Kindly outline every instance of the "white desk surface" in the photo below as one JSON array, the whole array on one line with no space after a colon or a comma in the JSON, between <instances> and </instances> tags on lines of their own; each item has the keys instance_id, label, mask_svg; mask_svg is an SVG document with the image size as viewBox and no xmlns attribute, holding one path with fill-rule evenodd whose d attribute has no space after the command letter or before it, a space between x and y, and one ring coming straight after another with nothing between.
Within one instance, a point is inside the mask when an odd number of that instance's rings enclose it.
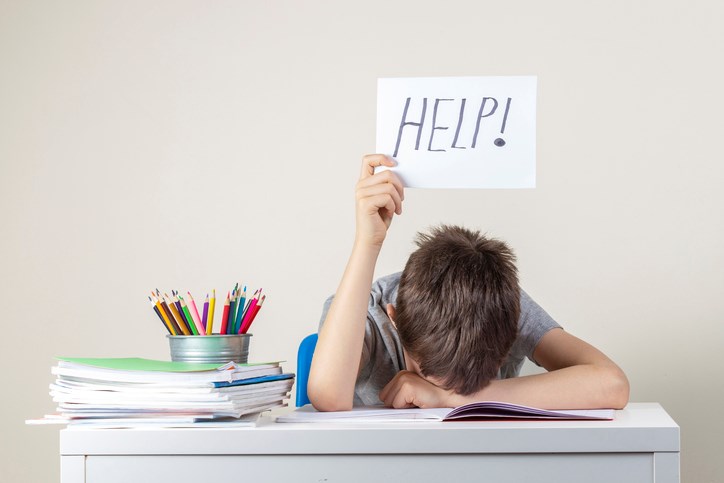
<instances>
[{"instance_id":1,"label":"white desk surface","mask_svg":"<svg viewBox=\"0 0 724 483\"><path fill-rule=\"evenodd\" d=\"M356 423L276 423L267 415L261 418L258 426L246 428L134 429L98 429L68 428L60 432L60 456L85 455L246 455L370 454L521 453L633 453L680 452L679 427L658 403L631 403L623 410L617 411L613 421L522 421L464 422Z\"/></svg>"}]
</instances>

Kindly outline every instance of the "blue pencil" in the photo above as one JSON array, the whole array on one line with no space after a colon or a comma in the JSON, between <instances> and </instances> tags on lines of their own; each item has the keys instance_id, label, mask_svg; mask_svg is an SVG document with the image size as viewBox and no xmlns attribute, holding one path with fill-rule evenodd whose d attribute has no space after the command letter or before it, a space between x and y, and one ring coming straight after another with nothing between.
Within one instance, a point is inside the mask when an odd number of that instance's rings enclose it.
<instances>
[{"instance_id":1,"label":"blue pencil","mask_svg":"<svg viewBox=\"0 0 724 483\"><path fill-rule=\"evenodd\" d=\"M234 326L232 334L237 334L241 325L242 317L244 310L243 310L246 299L246 287L244 287L244 290L239 301L237 305L237 313L235 319Z\"/></svg>"},{"instance_id":2,"label":"blue pencil","mask_svg":"<svg viewBox=\"0 0 724 483\"><path fill-rule=\"evenodd\" d=\"M235 324L235 318L232 318L231 315L235 314L235 309L236 303L235 296L232 292L232 296L230 302L230 311L229 309L230 317L230 322L232 322L227 325L227 334L233 334L233 327Z\"/></svg>"}]
</instances>

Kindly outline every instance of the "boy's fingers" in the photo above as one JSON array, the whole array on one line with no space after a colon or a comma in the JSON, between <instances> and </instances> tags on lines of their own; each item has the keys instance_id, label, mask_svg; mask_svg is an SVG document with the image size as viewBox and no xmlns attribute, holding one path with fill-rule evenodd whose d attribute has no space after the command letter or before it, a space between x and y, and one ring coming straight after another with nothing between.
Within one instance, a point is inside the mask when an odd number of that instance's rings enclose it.
<instances>
[{"instance_id":1,"label":"boy's fingers","mask_svg":"<svg viewBox=\"0 0 724 483\"><path fill-rule=\"evenodd\" d=\"M376 185L366 188L358 190L356 194L358 200L370 198L376 207L380 208L385 207L392 210L399 215L402 211L402 201L398 193L395 188L388 184ZM391 199L392 204L389 203Z\"/></svg>"},{"instance_id":2,"label":"boy's fingers","mask_svg":"<svg viewBox=\"0 0 724 483\"><path fill-rule=\"evenodd\" d=\"M388 407L392 407L393 402L396 395L399 389L395 386L390 388L384 396L383 397L381 393L379 397L384 404L384 405ZM387 386L390 387L391 384Z\"/></svg>"},{"instance_id":3,"label":"boy's fingers","mask_svg":"<svg viewBox=\"0 0 724 483\"><path fill-rule=\"evenodd\" d=\"M368 197L360 202L363 203L362 207L367 214L371 215L375 214L381 216L386 221L390 220L393 213L396 213L396 207L393 199L388 195L375 195L377 196Z\"/></svg>"},{"instance_id":4,"label":"boy's fingers","mask_svg":"<svg viewBox=\"0 0 724 483\"><path fill-rule=\"evenodd\" d=\"M395 383L393 388L387 396L385 402L387 406L398 409L405 408L415 407L413 403L414 398L414 394L409 391L409 385L404 382L407 376L407 371L401 371L395 378Z\"/></svg>"},{"instance_id":5,"label":"boy's fingers","mask_svg":"<svg viewBox=\"0 0 724 483\"><path fill-rule=\"evenodd\" d=\"M393 378L380 392L378 397L386 404L388 396L393 390L396 386L396 382L399 378L399 372Z\"/></svg>"},{"instance_id":6,"label":"boy's fingers","mask_svg":"<svg viewBox=\"0 0 724 483\"><path fill-rule=\"evenodd\" d=\"M413 401L414 399L406 394L405 391L398 391L398 392L392 402L391 406L396 409L411 408L416 407Z\"/></svg>"},{"instance_id":7,"label":"boy's fingers","mask_svg":"<svg viewBox=\"0 0 724 483\"><path fill-rule=\"evenodd\" d=\"M360 180L374 175L374 168L380 166L394 167L397 164L389 157L383 154L370 154L364 156L360 176Z\"/></svg>"},{"instance_id":8,"label":"boy's fingers","mask_svg":"<svg viewBox=\"0 0 724 483\"><path fill-rule=\"evenodd\" d=\"M375 211L383 208L388 211L390 215L393 213L397 214L401 214L401 208L389 194L380 194L378 195L373 195L367 199L370 199Z\"/></svg>"},{"instance_id":9,"label":"boy's fingers","mask_svg":"<svg viewBox=\"0 0 724 483\"><path fill-rule=\"evenodd\" d=\"M407 395L404 387L406 386L405 381L411 375L410 371L402 370L396 374L390 382L380 391L379 396L380 400L384 402L385 406L397 408L402 408L415 407L407 399Z\"/></svg>"},{"instance_id":10,"label":"boy's fingers","mask_svg":"<svg viewBox=\"0 0 724 483\"><path fill-rule=\"evenodd\" d=\"M384 402L387 394L390 390L390 387L392 383L392 381L390 381L380 392L378 396L380 400Z\"/></svg>"},{"instance_id":11,"label":"boy's fingers","mask_svg":"<svg viewBox=\"0 0 724 483\"><path fill-rule=\"evenodd\" d=\"M394 172L387 170L375 174L372 176L360 179L360 180L357 184L357 189L375 185L388 183L395 187L402 199L404 199L404 188L400 179Z\"/></svg>"}]
</instances>

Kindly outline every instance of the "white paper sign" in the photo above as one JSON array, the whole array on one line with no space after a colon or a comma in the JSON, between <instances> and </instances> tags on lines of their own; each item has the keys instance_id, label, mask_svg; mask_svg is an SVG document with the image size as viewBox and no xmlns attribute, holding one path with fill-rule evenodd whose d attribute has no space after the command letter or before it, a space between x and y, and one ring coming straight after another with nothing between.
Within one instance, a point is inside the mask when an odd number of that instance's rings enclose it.
<instances>
[{"instance_id":1,"label":"white paper sign","mask_svg":"<svg viewBox=\"0 0 724 483\"><path fill-rule=\"evenodd\" d=\"M377 127L377 152L389 155L397 160L398 166L394 168L406 187L433 188L534 188L536 172L536 76L515 76L504 77L383 78L378 80Z\"/></svg>"}]
</instances>

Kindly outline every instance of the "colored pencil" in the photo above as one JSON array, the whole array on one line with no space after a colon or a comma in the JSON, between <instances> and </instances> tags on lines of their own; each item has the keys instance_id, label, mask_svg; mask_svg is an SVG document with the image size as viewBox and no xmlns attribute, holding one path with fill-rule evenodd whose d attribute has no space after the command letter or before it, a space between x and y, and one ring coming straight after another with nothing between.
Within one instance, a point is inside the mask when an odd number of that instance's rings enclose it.
<instances>
[{"instance_id":1,"label":"colored pencil","mask_svg":"<svg viewBox=\"0 0 724 483\"><path fill-rule=\"evenodd\" d=\"M199 335L199 332L184 300L181 296L178 296L183 312L185 315L188 322L193 335Z\"/></svg>"},{"instance_id":2,"label":"colored pencil","mask_svg":"<svg viewBox=\"0 0 724 483\"><path fill-rule=\"evenodd\" d=\"M263 295L256 307L251 317L251 319L249 323L246 328L246 331L248 331L252 323L256 320L257 316L261 309L266 298L266 295Z\"/></svg>"},{"instance_id":3,"label":"colored pencil","mask_svg":"<svg viewBox=\"0 0 724 483\"><path fill-rule=\"evenodd\" d=\"M243 292L241 296L237 305L237 313L235 319L234 327L231 333L238 333L238 331L241 326L242 322L242 318L245 306L246 298L246 287L244 287Z\"/></svg>"},{"instance_id":4,"label":"colored pencil","mask_svg":"<svg viewBox=\"0 0 724 483\"><path fill-rule=\"evenodd\" d=\"M241 333L241 329L247 325L249 318L252 313L258 302L258 296L259 290L257 290L245 310L243 316L241 325L238 329L237 333Z\"/></svg>"},{"instance_id":5,"label":"colored pencil","mask_svg":"<svg viewBox=\"0 0 724 483\"><path fill-rule=\"evenodd\" d=\"M228 321L230 308L230 297L227 291L227 296L224 304L222 318L220 333L222 335L226 334L227 330Z\"/></svg>"},{"instance_id":6,"label":"colored pencil","mask_svg":"<svg viewBox=\"0 0 724 483\"><path fill-rule=\"evenodd\" d=\"M215 304L216 297L215 294L215 288L212 291L212 296L210 300L209 311L209 315L207 323L207 334L212 334L213 328L213 324Z\"/></svg>"},{"instance_id":7,"label":"colored pencil","mask_svg":"<svg viewBox=\"0 0 724 483\"><path fill-rule=\"evenodd\" d=\"M263 289L257 289L254 293L251 299L247 300L247 301L242 318L242 321L245 320L251 305L252 302L255 298L258 302L258 299L261 295L261 290Z\"/></svg>"},{"instance_id":8,"label":"colored pencil","mask_svg":"<svg viewBox=\"0 0 724 483\"><path fill-rule=\"evenodd\" d=\"M175 335L172 327L170 323L161 312L162 310L160 304L156 301L149 297L149 301L153 304L153 308L156 313L168 331L170 335Z\"/></svg>"},{"instance_id":9,"label":"colored pencil","mask_svg":"<svg viewBox=\"0 0 724 483\"><path fill-rule=\"evenodd\" d=\"M191 335L192 333L191 325L184 312L180 301L179 300L177 290L176 292L172 291L173 297L173 302L177 309L181 317L189 332L190 333L186 335Z\"/></svg>"},{"instance_id":10,"label":"colored pencil","mask_svg":"<svg viewBox=\"0 0 724 483\"><path fill-rule=\"evenodd\" d=\"M247 333L255 319L258 313L261 309L265 300L266 296L267 295L263 295L256 306L255 306L253 311L248 321L242 328L240 333L245 334Z\"/></svg>"},{"instance_id":11,"label":"colored pencil","mask_svg":"<svg viewBox=\"0 0 724 483\"><path fill-rule=\"evenodd\" d=\"M149 299L156 314L170 335L213 335L213 330L216 301L216 289L206 294L201 313L191 293L188 290L186 298L182 297L178 290L171 290L171 296L156 289L150 291ZM220 330L216 333L228 335L246 334L261 309L266 298L261 289L255 290L252 297L247 298L247 287L237 282L232 290L227 293L222 312Z\"/></svg>"},{"instance_id":12,"label":"colored pencil","mask_svg":"<svg viewBox=\"0 0 724 483\"><path fill-rule=\"evenodd\" d=\"M183 335L190 335L191 333L188 327L185 323L175 304L169 296L164 292L164 300L167 304L179 327Z\"/></svg>"},{"instance_id":13,"label":"colored pencil","mask_svg":"<svg viewBox=\"0 0 724 483\"><path fill-rule=\"evenodd\" d=\"M228 323L227 328L227 332L232 328L235 320L236 313L236 309L238 306L236 303L238 297L237 295L236 288L232 288L230 298L230 310Z\"/></svg>"},{"instance_id":14,"label":"colored pencil","mask_svg":"<svg viewBox=\"0 0 724 483\"><path fill-rule=\"evenodd\" d=\"M164 325L170 335L174 335L172 331L165 323L157 307L153 306L152 307L153 309L157 315Z\"/></svg>"},{"instance_id":15,"label":"colored pencil","mask_svg":"<svg viewBox=\"0 0 724 483\"><path fill-rule=\"evenodd\" d=\"M152 300L162 317L166 325L171 329L172 335L178 335L179 331L173 322L169 319L164 310L162 305L153 292L152 292Z\"/></svg>"},{"instance_id":16,"label":"colored pencil","mask_svg":"<svg viewBox=\"0 0 724 483\"><path fill-rule=\"evenodd\" d=\"M207 293L203 307L202 320L202 324L205 332L208 336L209 332L207 329L208 314L209 306L209 297Z\"/></svg>"},{"instance_id":17,"label":"colored pencil","mask_svg":"<svg viewBox=\"0 0 724 483\"><path fill-rule=\"evenodd\" d=\"M238 307L238 284L237 282L231 292L231 297L230 302L234 303L230 305L229 324L227 328L230 330L233 326L235 322L236 314Z\"/></svg>"},{"instance_id":18,"label":"colored pencil","mask_svg":"<svg viewBox=\"0 0 724 483\"><path fill-rule=\"evenodd\" d=\"M234 329L238 328L236 321L239 317L239 310L244 308L244 304L239 302L241 302L241 289L237 283L234 291L235 295L234 299L236 302L236 307L235 307L233 320L234 324Z\"/></svg>"},{"instance_id":19,"label":"colored pencil","mask_svg":"<svg viewBox=\"0 0 724 483\"><path fill-rule=\"evenodd\" d=\"M164 299L158 296L158 300L165 314L172 326L176 335L182 334L182 330L177 323L171 311L170 310L168 305Z\"/></svg>"},{"instance_id":20,"label":"colored pencil","mask_svg":"<svg viewBox=\"0 0 724 483\"><path fill-rule=\"evenodd\" d=\"M202 326L200 317L194 300L190 292L187 292L190 302L190 304L187 304L191 313L193 320L200 335L205 335L205 328Z\"/></svg>"},{"instance_id":21,"label":"colored pencil","mask_svg":"<svg viewBox=\"0 0 724 483\"><path fill-rule=\"evenodd\" d=\"M233 330L235 322L236 298L233 290L230 301L229 318L225 334L233 334Z\"/></svg>"}]
</instances>

